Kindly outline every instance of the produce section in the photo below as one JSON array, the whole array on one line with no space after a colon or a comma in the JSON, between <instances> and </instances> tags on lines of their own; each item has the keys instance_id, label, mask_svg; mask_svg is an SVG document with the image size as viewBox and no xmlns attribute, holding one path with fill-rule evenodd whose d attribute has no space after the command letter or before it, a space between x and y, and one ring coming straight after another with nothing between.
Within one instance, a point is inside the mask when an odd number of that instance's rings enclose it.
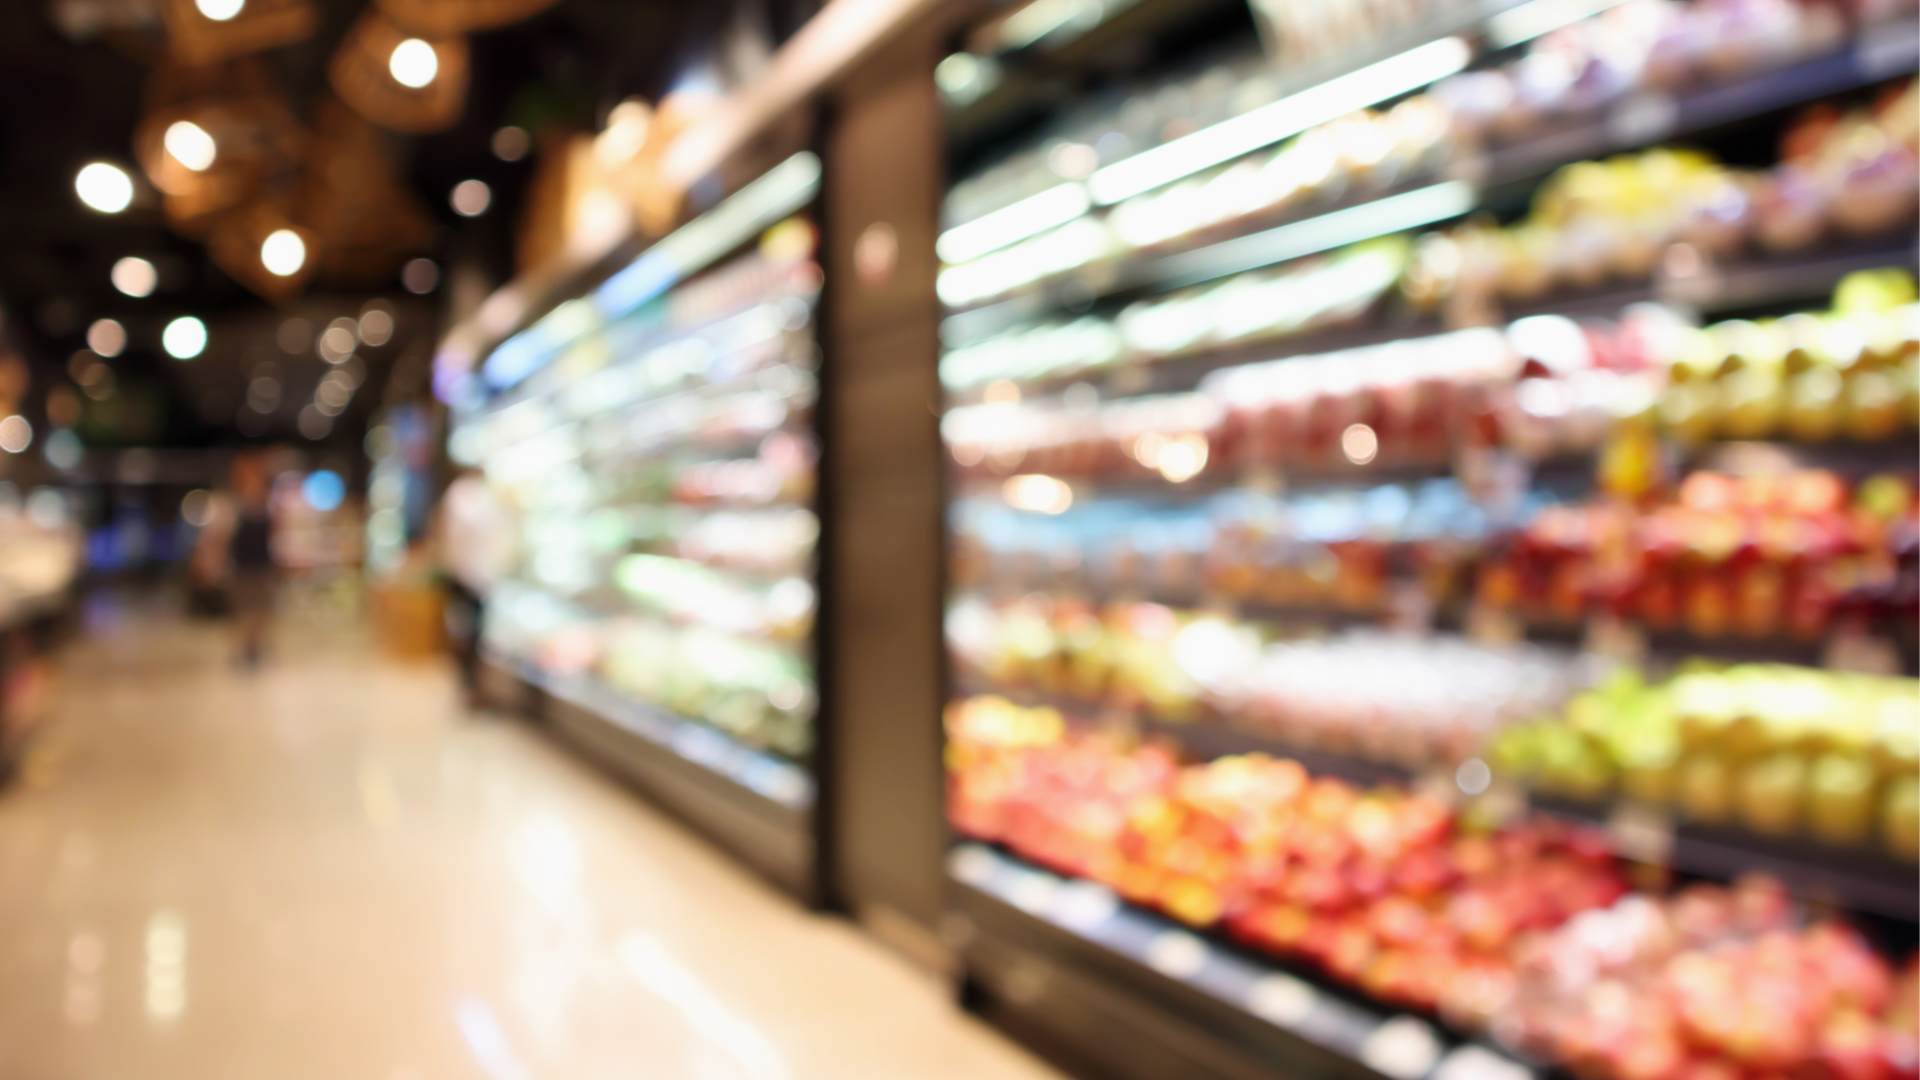
<instances>
[{"instance_id":1,"label":"produce section","mask_svg":"<svg viewBox=\"0 0 1920 1080\"><path fill-rule=\"evenodd\" d=\"M489 654L544 691L548 719L798 893L816 888L813 755L819 699L815 654L818 435L814 421L818 363L813 314L822 284L817 228L804 212L818 186L819 162L804 152L781 164L581 296L569 298L485 355L462 389L466 404L450 444L455 457L480 467L511 522L511 571L490 597L483 636Z\"/></svg>"},{"instance_id":2,"label":"produce section","mask_svg":"<svg viewBox=\"0 0 1920 1080\"><path fill-rule=\"evenodd\" d=\"M1543 1069L1626 1080L1771 1072L1864 1079L1912 1073L1911 990L1920 830L1911 746L1920 735L1920 515L1920 323L1912 226L1920 195L1920 43L1905 5L1629 1L1621 4L1422 5L1409 24L1370 4L1256 4L1260 34L1144 51L1135 71L1024 129L994 128L957 73L1038 87L1007 53L950 56L941 78L961 136L939 244L949 469L948 817L960 843L950 863L985 1013L1123 1076L1190 1075L1529 1075ZM1347 1017L1318 1030L1249 985L1279 986ZM1040 992L1021 980L1035 964L1060 974ZM1085 1037L1094 1014L1124 1050ZM1034 71L1066 62L1035 45Z\"/></svg>"}]
</instances>

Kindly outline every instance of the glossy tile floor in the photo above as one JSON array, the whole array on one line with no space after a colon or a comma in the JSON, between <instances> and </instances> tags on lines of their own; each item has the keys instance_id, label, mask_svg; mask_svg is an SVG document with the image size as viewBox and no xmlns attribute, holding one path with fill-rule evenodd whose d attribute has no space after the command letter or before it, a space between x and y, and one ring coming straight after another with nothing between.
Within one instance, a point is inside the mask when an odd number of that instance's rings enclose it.
<instances>
[{"instance_id":1,"label":"glossy tile floor","mask_svg":"<svg viewBox=\"0 0 1920 1080\"><path fill-rule=\"evenodd\" d=\"M1037 1080L1053 1073L951 1005L944 987L839 920L804 913L674 823L520 723L463 716L442 668L383 661L358 632L286 629L270 665L251 676L230 671L217 630L180 620L163 601L91 604L88 636L68 647L56 714L0 802L0 1078L7 1080L625 1080Z\"/></svg>"}]
</instances>

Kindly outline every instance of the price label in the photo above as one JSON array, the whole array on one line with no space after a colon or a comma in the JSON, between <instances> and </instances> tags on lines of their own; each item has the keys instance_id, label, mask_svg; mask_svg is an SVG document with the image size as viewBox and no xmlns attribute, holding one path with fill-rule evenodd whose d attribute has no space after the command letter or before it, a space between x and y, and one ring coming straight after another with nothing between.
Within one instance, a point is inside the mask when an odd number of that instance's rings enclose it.
<instances>
[{"instance_id":1,"label":"price label","mask_svg":"<svg viewBox=\"0 0 1920 1080\"><path fill-rule=\"evenodd\" d=\"M1625 664L1638 665L1645 661L1648 649L1645 634L1640 628L1611 615L1596 615L1588 621L1583 647L1587 652Z\"/></svg>"},{"instance_id":2,"label":"price label","mask_svg":"<svg viewBox=\"0 0 1920 1080\"><path fill-rule=\"evenodd\" d=\"M1466 617L1465 630L1470 639L1481 644L1504 645L1518 642L1524 635L1524 628L1520 620L1508 609L1476 601L1470 607Z\"/></svg>"},{"instance_id":3,"label":"price label","mask_svg":"<svg viewBox=\"0 0 1920 1080\"><path fill-rule=\"evenodd\" d=\"M1157 935L1148 945L1145 958L1149 966L1162 974L1181 980L1190 979L1204 967L1209 955L1208 946L1198 938L1185 932L1169 930Z\"/></svg>"},{"instance_id":4,"label":"price label","mask_svg":"<svg viewBox=\"0 0 1920 1080\"><path fill-rule=\"evenodd\" d=\"M961 882L976 887L983 887L995 876L996 860L990 851L979 846L967 845L956 849L948 856L948 869L952 877Z\"/></svg>"},{"instance_id":5,"label":"price label","mask_svg":"<svg viewBox=\"0 0 1920 1080\"><path fill-rule=\"evenodd\" d=\"M1398 1016L1383 1023L1368 1037L1361 1049L1360 1059L1372 1068L1396 1080L1417 1080L1429 1072L1440 1057L1442 1046L1431 1025L1410 1016Z\"/></svg>"},{"instance_id":6,"label":"price label","mask_svg":"<svg viewBox=\"0 0 1920 1080\"><path fill-rule=\"evenodd\" d=\"M1286 974L1274 973L1261 978L1249 989L1246 1006L1251 1013L1281 1027L1292 1028L1302 1023L1313 1010L1318 1000L1318 992L1302 980Z\"/></svg>"},{"instance_id":7,"label":"price label","mask_svg":"<svg viewBox=\"0 0 1920 1080\"><path fill-rule=\"evenodd\" d=\"M1679 113L1678 102L1669 94L1650 92L1632 95L1624 99L1609 112L1606 123L1609 136L1618 143L1636 143L1657 141L1668 136L1677 124Z\"/></svg>"},{"instance_id":8,"label":"price label","mask_svg":"<svg viewBox=\"0 0 1920 1080\"><path fill-rule=\"evenodd\" d=\"M1284 476L1276 469L1270 466L1260 465L1248 467L1244 472L1241 481L1241 486L1249 492L1271 496L1283 493L1285 488Z\"/></svg>"},{"instance_id":9,"label":"price label","mask_svg":"<svg viewBox=\"0 0 1920 1080\"><path fill-rule=\"evenodd\" d=\"M1536 1080L1534 1072L1521 1064L1481 1046L1469 1044L1456 1049L1441 1062L1430 1080Z\"/></svg>"},{"instance_id":10,"label":"price label","mask_svg":"<svg viewBox=\"0 0 1920 1080\"><path fill-rule=\"evenodd\" d=\"M1054 900L1052 911L1054 919L1059 925L1082 934L1090 933L1111 918L1118 908L1118 901L1114 894L1105 887L1089 882L1072 882L1061 886Z\"/></svg>"},{"instance_id":11,"label":"price label","mask_svg":"<svg viewBox=\"0 0 1920 1080\"><path fill-rule=\"evenodd\" d=\"M1034 872L1022 875L1009 891L1008 900L1015 906L1028 913L1037 915L1047 910L1052 902L1058 886L1057 880L1050 875Z\"/></svg>"},{"instance_id":12,"label":"price label","mask_svg":"<svg viewBox=\"0 0 1920 1080\"><path fill-rule=\"evenodd\" d=\"M1823 666L1833 670L1892 676L1902 674L1902 665L1898 648L1886 638L1855 631L1841 631L1830 638L1823 659Z\"/></svg>"},{"instance_id":13,"label":"price label","mask_svg":"<svg viewBox=\"0 0 1920 1080\"><path fill-rule=\"evenodd\" d=\"M1669 865L1674 844L1674 825L1671 816L1662 810L1631 803L1624 803L1615 808L1608 817L1606 831L1610 843L1621 855L1639 862L1657 866Z\"/></svg>"}]
</instances>

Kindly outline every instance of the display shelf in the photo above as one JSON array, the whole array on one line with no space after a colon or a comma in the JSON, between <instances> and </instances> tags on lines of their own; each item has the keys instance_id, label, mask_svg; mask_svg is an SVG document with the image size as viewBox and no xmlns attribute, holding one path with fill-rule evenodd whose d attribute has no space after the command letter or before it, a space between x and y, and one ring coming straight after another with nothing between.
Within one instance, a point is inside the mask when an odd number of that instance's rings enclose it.
<instances>
[{"instance_id":1,"label":"display shelf","mask_svg":"<svg viewBox=\"0 0 1920 1080\"><path fill-rule=\"evenodd\" d=\"M1554 132L1488 151L1484 163L1484 182L1492 186L1540 175L1569 162L1597 158L1675 138L1682 138L1826 97L1863 89L1920 70L1920 24L1908 19L1866 29L1844 50L1744 79L1672 93L1651 90L1629 94L1586 121L1555 125Z\"/></svg>"},{"instance_id":2,"label":"display shelf","mask_svg":"<svg viewBox=\"0 0 1920 1080\"><path fill-rule=\"evenodd\" d=\"M746 746L712 727L676 716L615 692L591 677L547 675L530 668L531 679L544 695L542 718L566 738L793 894L812 902L823 886L816 857L815 783L810 773L800 766Z\"/></svg>"},{"instance_id":3,"label":"display shelf","mask_svg":"<svg viewBox=\"0 0 1920 1080\"><path fill-rule=\"evenodd\" d=\"M1498 315L1507 321L1533 315L1561 314L1573 317L1614 317L1635 303L1664 302L1688 307L1704 316L1813 300L1829 295L1836 284L1852 272L1892 266L1913 269L1920 266L1920 249L1909 230L1893 234L1786 254L1748 256L1719 265L1707 265L1689 277L1616 285L1503 305ZM1385 298L1357 317L1290 337L1204 350L1162 359L1133 359L1101 369L1014 381L1027 396L1049 396L1080 382L1092 386L1103 399L1191 391L1211 372L1244 364L1319 354L1444 333L1448 329L1439 318L1408 312ZM971 320L966 336L990 337L989 324L1004 330L1048 308L1041 305L1022 309L983 308L956 317ZM985 385L948 391L950 405L974 404L984 399Z\"/></svg>"},{"instance_id":4,"label":"display shelf","mask_svg":"<svg viewBox=\"0 0 1920 1080\"><path fill-rule=\"evenodd\" d=\"M1826 639L1800 639L1782 636L1748 637L1735 634L1707 637L1682 629L1648 629L1635 623L1626 623L1626 628L1643 642L1645 658L1655 667L1668 668L1685 661L1699 659L1722 663L1770 663L1812 668L1828 668L1829 646ZM1591 630L1587 624L1539 620L1520 623L1520 635L1528 642L1552 646L1579 647L1590 640ZM1896 645L1903 674L1920 675L1920 658ZM1868 633L1891 642L1898 642L1894 625L1867 626ZM1461 625L1457 618L1449 620L1449 625Z\"/></svg>"},{"instance_id":5,"label":"display shelf","mask_svg":"<svg viewBox=\"0 0 1920 1080\"><path fill-rule=\"evenodd\" d=\"M1459 1041L1424 1018L1390 1011L1346 995L1120 901L1105 887L1052 874L980 843L962 843L949 854L948 865L957 914L964 919L962 958L979 1009L1119 1078L1144 1080L1175 1076L1206 1080L1257 1080L1282 1076L1403 1080L1533 1080L1536 1071L1480 1044Z\"/></svg>"},{"instance_id":6,"label":"display shelf","mask_svg":"<svg viewBox=\"0 0 1920 1080\"><path fill-rule=\"evenodd\" d=\"M1537 793L1529 799L1532 809L1604 828L1627 848L1637 848L1650 856L1666 851L1665 861L1678 871L1704 878L1729 881L1745 873L1765 873L1780 879L1794 895L1811 903L1913 923L1920 920L1920 867L1872 847L1828 843L1809 837L1766 835L1736 826L1675 820L1668 811L1640 807L1624 800L1610 804L1586 803Z\"/></svg>"},{"instance_id":7,"label":"display shelf","mask_svg":"<svg viewBox=\"0 0 1920 1080\"><path fill-rule=\"evenodd\" d=\"M1679 93L1641 92L1621 99L1593 118L1559 124L1552 134L1477 154L1465 151L1444 174L1454 180L1434 176L1353 195L1300 212L1261 213L1197 233L1185 240L1131 252L1045 278L1011 294L947 308L952 316L968 316L969 337L986 336L982 328L1010 326L1055 308L1080 307L1105 299L1203 282L1394 231L1431 225L1482 207L1488 195L1538 178L1560 166L1693 135L1818 99L1867 87L1920 70L1920 24L1908 21L1868 31L1839 53L1734 82ZM1282 231L1318 222L1334 240L1306 251L1280 241ZM1468 195L1450 212L1432 216L1454 199L1450 184L1467 184ZM1728 289L1722 306L1737 307L1746 302L1738 289Z\"/></svg>"},{"instance_id":8,"label":"display shelf","mask_svg":"<svg viewBox=\"0 0 1920 1080\"><path fill-rule=\"evenodd\" d=\"M1645 807L1626 798L1586 802L1543 793L1530 793L1527 804L1541 813L1605 829L1623 854L1663 864L1690 876L1726 881L1755 870L1777 876L1797 896L1809 902L1909 922L1920 921L1920 867L1865 845L1830 844L1811 837L1767 835L1737 826L1680 820L1669 809ZM1447 783L1442 773L1299 744L1280 737L1235 726L1219 718L1169 722L1135 712L1027 690L988 687L976 682L964 685L963 694L995 693L1027 706L1044 705L1091 722L1117 725L1174 742L1188 755L1199 760L1256 753L1295 760L1315 775L1333 776L1358 785Z\"/></svg>"}]
</instances>

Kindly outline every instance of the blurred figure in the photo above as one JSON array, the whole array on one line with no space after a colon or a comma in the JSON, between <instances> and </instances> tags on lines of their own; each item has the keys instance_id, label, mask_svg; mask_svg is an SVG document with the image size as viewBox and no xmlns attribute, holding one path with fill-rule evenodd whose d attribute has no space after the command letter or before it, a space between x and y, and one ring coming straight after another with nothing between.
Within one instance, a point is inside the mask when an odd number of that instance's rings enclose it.
<instances>
[{"instance_id":1,"label":"blurred figure","mask_svg":"<svg viewBox=\"0 0 1920 1080\"><path fill-rule=\"evenodd\" d=\"M480 471L471 467L461 470L443 494L435 524L447 591L446 621L450 648L454 655L469 707L479 706L479 660L486 599L503 572L506 523L498 503Z\"/></svg>"},{"instance_id":2,"label":"blurred figure","mask_svg":"<svg viewBox=\"0 0 1920 1080\"><path fill-rule=\"evenodd\" d=\"M202 536L200 549L195 554L195 575L203 580L225 578L236 631L236 661L250 669L258 666L263 657L278 584L279 571L274 552L274 525L271 506L271 481L263 454L249 451L235 457L230 470L230 490L219 500L221 507Z\"/></svg>"}]
</instances>

